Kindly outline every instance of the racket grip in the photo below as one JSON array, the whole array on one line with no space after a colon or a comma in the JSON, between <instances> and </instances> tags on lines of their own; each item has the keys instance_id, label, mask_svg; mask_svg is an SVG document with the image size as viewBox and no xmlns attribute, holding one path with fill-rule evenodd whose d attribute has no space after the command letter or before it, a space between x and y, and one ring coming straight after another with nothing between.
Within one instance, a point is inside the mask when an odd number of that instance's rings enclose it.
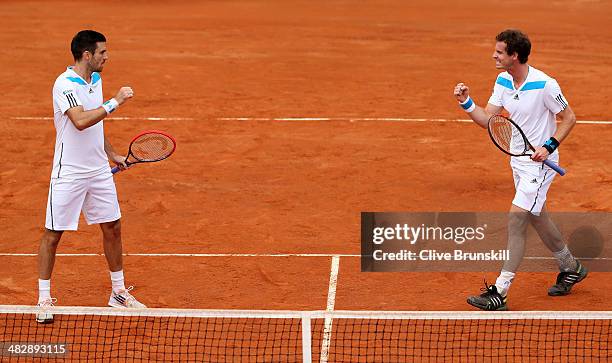
<instances>
[{"instance_id":1,"label":"racket grip","mask_svg":"<svg viewBox=\"0 0 612 363\"><path fill-rule=\"evenodd\" d=\"M114 174L120 171L119 167L116 166L111 169L111 173Z\"/></svg>"},{"instance_id":2,"label":"racket grip","mask_svg":"<svg viewBox=\"0 0 612 363\"><path fill-rule=\"evenodd\" d=\"M555 171L560 175L563 176L566 174L566 170L561 167L555 163L549 160L544 160L544 162L543 163Z\"/></svg>"}]
</instances>

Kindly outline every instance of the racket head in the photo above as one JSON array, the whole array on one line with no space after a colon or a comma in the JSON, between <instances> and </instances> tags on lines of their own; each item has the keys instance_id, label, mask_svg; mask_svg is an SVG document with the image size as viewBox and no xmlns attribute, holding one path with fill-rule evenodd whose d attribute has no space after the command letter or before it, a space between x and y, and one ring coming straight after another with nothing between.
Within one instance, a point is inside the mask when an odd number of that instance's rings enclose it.
<instances>
[{"instance_id":1,"label":"racket head","mask_svg":"<svg viewBox=\"0 0 612 363\"><path fill-rule=\"evenodd\" d=\"M157 130L146 130L135 136L130 143L128 157L126 161L129 164L141 162L154 162L166 159L176 150L176 142L174 138L165 132Z\"/></svg>"},{"instance_id":2,"label":"racket head","mask_svg":"<svg viewBox=\"0 0 612 363\"><path fill-rule=\"evenodd\" d=\"M490 117L488 121L488 132L491 139L498 148L507 154L513 156L520 156L529 155L528 152L534 149L518 125L512 120L502 115L498 114Z\"/></svg>"}]
</instances>

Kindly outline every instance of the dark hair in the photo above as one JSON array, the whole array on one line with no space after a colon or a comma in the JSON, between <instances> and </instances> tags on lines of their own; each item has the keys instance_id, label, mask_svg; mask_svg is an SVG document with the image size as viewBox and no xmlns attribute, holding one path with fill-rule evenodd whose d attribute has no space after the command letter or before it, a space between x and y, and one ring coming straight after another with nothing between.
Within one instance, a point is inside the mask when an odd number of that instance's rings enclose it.
<instances>
[{"instance_id":1,"label":"dark hair","mask_svg":"<svg viewBox=\"0 0 612 363\"><path fill-rule=\"evenodd\" d=\"M106 42L106 39L104 35L98 32L91 30L82 30L77 33L73 38L71 42L71 51L74 58L77 61L81 59L83 55L83 52L88 51L93 54L97 47L97 42Z\"/></svg>"},{"instance_id":2,"label":"dark hair","mask_svg":"<svg viewBox=\"0 0 612 363\"><path fill-rule=\"evenodd\" d=\"M517 52L520 63L526 63L531 50L531 43L527 35L519 30L513 29L508 29L503 31L496 36L496 41L506 43L506 54L511 55Z\"/></svg>"}]
</instances>

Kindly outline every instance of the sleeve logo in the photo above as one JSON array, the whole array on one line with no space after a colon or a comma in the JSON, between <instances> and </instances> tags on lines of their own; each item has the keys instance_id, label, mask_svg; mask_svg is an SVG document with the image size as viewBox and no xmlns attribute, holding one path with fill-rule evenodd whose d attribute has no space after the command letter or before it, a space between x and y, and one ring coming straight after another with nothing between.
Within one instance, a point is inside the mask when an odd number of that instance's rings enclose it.
<instances>
[{"instance_id":1,"label":"sleeve logo","mask_svg":"<svg viewBox=\"0 0 612 363\"><path fill-rule=\"evenodd\" d=\"M75 107L76 107L79 105L75 97L70 90L67 94L66 92L65 95L69 104L70 108Z\"/></svg>"},{"instance_id":2,"label":"sleeve logo","mask_svg":"<svg viewBox=\"0 0 612 363\"><path fill-rule=\"evenodd\" d=\"M566 100L565 99L562 94L558 94L555 98L555 99L557 102L562 108L564 110L566 109L568 105Z\"/></svg>"}]
</instances>

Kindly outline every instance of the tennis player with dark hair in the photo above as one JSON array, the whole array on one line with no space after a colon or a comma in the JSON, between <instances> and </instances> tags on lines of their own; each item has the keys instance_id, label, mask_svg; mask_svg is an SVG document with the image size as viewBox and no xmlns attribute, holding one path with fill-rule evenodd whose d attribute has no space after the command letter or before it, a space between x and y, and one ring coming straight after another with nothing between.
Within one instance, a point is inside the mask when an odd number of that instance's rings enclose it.
<instances>
[{"instance_id":1,"label":"tennis player with dark hair","mask_svg":"<svg viewBox=\"0 0 612 363\"><path fill-rule=\"evenodd\" d=\"M458 83L454 89L454 95L462 107L476 124L486 129L489 118L505 109L524 132L530 143L536 147L532 156L510 157L515 187L515 194L510 210L508 222L508 247L510 259L505 262L495 284L490 286L485 283L485 291L479 296L472 296L467 299L469 304L484 310L507 310L507 293L524 255L527 225L531 223L544 243L551 251L558 261L560 272L554 285L548 289L549 296L559 296L569 294L573 286L587 276L587 270L570 252L561 234L547 213L545 207L547 193L556 173L542 162L547 159L558 164L559 158L558 148L571 131L576 121L575 115L564 96L557 81L541 71L527 64L531 49L531 44L528 36L518 30L508 29L497 35L493 57L497 68L504 71L497 76L492 95L485 108L477 106L469 94L469 87L463 83ZM558 117L560 122L558 126L555 121Z\"/></svg>"},{"instance_id":2,"label":"tennis player with dark hair","mask_svg":"<svg viewBox=\"0 0 612 363\"><path fill-rule=\"evenodd\" d=\"M44 308L52 306L56 299L50 297L50 280L55 260L56 251L63 232L77 230L81 210L88 224L99 224L102 230L104 251L110 271L112 288L108 304L113 307L136 308L146 307L130 294L132 287L125 289L123 273L120 213L115 186L108 160L122 169L126 168L125 156L117 154L104 135L103 119L134 95L131 87L121 87L115 97L103 103L102 82L100 75L108 56L104 34L91 30L84 30L77 33L72 40L70 49L76 62L56 79L53 89L54 123L56 130L55 150L47 205L45 229L42 237L38 256L39 274L39 296L38 305ZM37 315L37 321L42 323L53 322L52 313L44 310Z\"/></svg>"}]
</instances>

